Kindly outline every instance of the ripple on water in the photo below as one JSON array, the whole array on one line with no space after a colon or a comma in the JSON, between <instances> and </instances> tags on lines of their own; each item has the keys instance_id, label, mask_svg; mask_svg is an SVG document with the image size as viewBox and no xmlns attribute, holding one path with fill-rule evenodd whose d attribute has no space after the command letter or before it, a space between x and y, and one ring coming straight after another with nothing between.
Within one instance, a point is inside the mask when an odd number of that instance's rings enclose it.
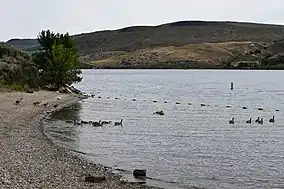
<instances>
[{"instance_id":1,"label":"ripple on water","mask_svg":"<svg viewBox=\"0 0 284 189\"><path fill-rule=\"evenodd\" d=\"M84 91L93 94L99 93L102 98L91 98L79 103L75 109L62 110L54 117L58 120L67 120L73 118L87 120L106 120L119 121L122 117L124 121L123 127L116 127L109 125L102 128L95 128L89 125L76 126L60 121L47 122L46 130L58 144L83 153L85 158L97 162L131 172L135 168L146 168L148 176L153 179L148 181L150 184L174 188L178 187L185 188L283 188L284 178L284 118L284 113L274 111L284 109L282 82L284 75L281 71L270 72L260 71L227 71L167 70L163 71L147 70L83 70L83 81L77 86ZM244 122L250 118L254 120L258 117L264 117L264 125L253 124L249 125ZM271 125L268 121L275 114L277 123ZM165 116L153 115L157 111L165 111ZM234 116L236 121L234 125L229 125L228 121ZM235 89L231 92L230 85L231 80L235 85ZM258 111L257 107L264 107L264 111ZM243 106L247 106L248 110L243 110ZM207 105L202 108L201 103ZM230 109L225 107L231 105ZM132 99L136 99L135 103Z\"/></svg>"}]
</instances>

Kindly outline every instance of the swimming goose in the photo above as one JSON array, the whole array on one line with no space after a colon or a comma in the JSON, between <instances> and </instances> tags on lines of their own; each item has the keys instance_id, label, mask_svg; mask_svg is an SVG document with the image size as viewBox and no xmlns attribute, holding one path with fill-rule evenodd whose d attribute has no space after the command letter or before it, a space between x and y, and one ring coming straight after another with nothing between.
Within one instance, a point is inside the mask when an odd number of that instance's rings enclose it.
<instances>
[{"instance_id":1,"label":"swimming goose","mask_svg":"<svg viewBox=\"0 0 284 189\"><path fill-rule=\"evenodd\" d=\"M269 121L270 123L274 123L275 121L275 116L273 116Z\"/></svg>"},{"instance_id":2,"label":"swimming goose","mask_svg":"<svg viewBox=\"0 0 284 189\"><path fill-rule=\"evenodd\" d=\"M89 124L89 122L87 121L81 120L81 124Z\"/></svg>"},{"instance_id":3,"label":"swimming goose","mask_svg":"<svg viewBox=\"0 0 284 189\"><path fill-rule=\"evenodd\" d=\"M235 118L231 118L233 119L229 121L229 124L234 124L235 122Z\"/></svg>"},{"instance_id":4,"label":"swimming goose","mask_svg":"<svg viewBox=\"0 0 284 189\"><path fill-rule=\"evenodd\" d=\"M99 122L92 122L93 126L96 127L102 126L101 121L100 119Z\"/></svg>"},{"instance_id":5,"label":"swimming goose","mask_svg":"<svg viewBox=\"0 0 284 189\"><path fill-rule=\"evenodd\" d=\"M263 124L263 118L261 118L261 121L260 119L259 124Z\"/></svg>"},{"instance_id":6,"label":"swimming goose","mask_svg":"<svg viewBox=\"0 0 284 189\"><path fill-rule=\"evenodd\" d=\"M120 122L115 122L115 126L122 125L123 120L122 118Z\"/></svg>"},{"instance_id":7,"label":"swimming goose","mask_svg":"<svg viewBox=\"0 0 284 189\"><path fill-rule=\"evenodd\" d=\"M248 109L248 108L244 106L243 108L244 110Z\"/></svg>"},{"instance_id":8,"label":"swimming goose","mask_svg":"<svg viewBox=\"0 0 284 189\"><path fill-rule=\"evenodd\" d=\"M111 124L113 122L111 121L102 121L101 123L102 125L107 124Z\"/></svg>"},{"instance_id":9,"label":"swimming goose","mask_svg":"<svg viewBox=\"0 0 284 189\"><path fill-rule=\"evenodd\" d=\"M159 101L155 100L152 102L156 103Z\"/></svg>"},{"instance_id":10,"label":"swimming goose","mask_svg":"<svg viewBox=\"0 0 284 189\"><path fill-rule=\"evenodd\" d=\"M251 124L252 122L252 118L251 118L245 122L248 124Z\"/></svg>"},{"instance_id":11,"label":"swimming goose","mask_svg":"<svg viewBox=\"0 0 284 189\"><path fill-rule=\"evenodd\" d=\"M261 122L260 121L260 117L259 117L254 121L257 123Z\"/></svg>"},{"instance_id":12,"label":"swimming goose","mask_svg":"<svg viewBox=\"0 0 284 189\"><path fill-rule=\"evenodd\" d=\"M164 112L162 111L158 111L153 114L161 115L164 115Z\"/></svg>"}]
</instances>

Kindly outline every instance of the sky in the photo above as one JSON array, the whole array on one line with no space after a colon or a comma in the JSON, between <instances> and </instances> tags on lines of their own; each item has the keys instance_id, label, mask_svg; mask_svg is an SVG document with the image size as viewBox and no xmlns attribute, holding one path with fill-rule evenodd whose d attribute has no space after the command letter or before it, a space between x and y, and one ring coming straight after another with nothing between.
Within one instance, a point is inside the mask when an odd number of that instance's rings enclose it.
<instances>
[{"instance_id":1,"label":"sky","mask_svg":"<svg viewBox=\"0 0 284 189\"><path fill-rule=\"evenodd\" d=\"M0 0L0 41L6 41L12 38L35 38L40 31L45 29L49 29L55 32L75 34L84 33L109 29L117 29L129 26L138 25L157 25L170 22L188 20L237 21L267 23L284 25L284 0L49 0L45 1L41 0Z\"/></svg>"}]
</instances>

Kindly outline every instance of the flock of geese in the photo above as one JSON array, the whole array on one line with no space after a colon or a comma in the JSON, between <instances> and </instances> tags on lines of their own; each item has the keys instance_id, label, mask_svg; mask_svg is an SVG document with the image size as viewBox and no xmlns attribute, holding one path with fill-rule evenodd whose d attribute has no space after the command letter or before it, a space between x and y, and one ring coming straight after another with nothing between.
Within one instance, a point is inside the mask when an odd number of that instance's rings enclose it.
<instances>
[{"instance_id":1,"label":"flock of geese","mask_svg":"<svg viewBox=\"0 0 284 189\"><path fill-rule=\"evenodd\" d=\"M67 120L66 123L73 123L74 125L78 125L89 124L94 126L95 127L103 127L104 125L108 125L112 124L112 121L103 121L99 120L98 122L96 121L90 121L78 120L80 121L74 120ZM259 117L254 122L262 125L264 123L264 119ZM122 126L123 120L122 118L119 122L114 122L114 125L117 126ZM157 111L152 114L160 115L162 116L166 114L162 111ZM14 103L15 105L19 105L23 99L24 98L20 98L20 99L15 101ZM268 122L270 123L274 123L275 121L275 116L271 117ZM229 124L235 124L235 118L233 117L230 121L229 119ZM32 104L35 106L37 106L41 104L41 102L39 101L37 101ZM252 118L250 118L250 119L246 121L246 124L252 124ZM47 102L42 104L45 108L47 107L49 103ZM92 94L93 95L85 95L86 97L90 97L94 98L96 96ZM53 108L57 108L59 104L55 104L54 106L53 104ZM261 107L257 109L260 111L265 110ZM206 106L206 104L202 103L201 104L202 107ZM225 107L227 108L231 108L230 104ZM56 98L59 100L61 100L60 96ZM152 102L156 103L159 101L155 100ZM243 107L244 110L248 109L247 107ZM100 99L103 97L99 96L97 97ZM180 102L176 102L176 104L180 104ZM116 97L115 100L120 99ZM135 99L133 99L133 101L138 101ZM164 103L169 103L166 101L164 101ZM110 99L110 97L107 97L107 99ZM191 105L191 103L188 103L188 105ZM281 111L277 109L276 111Z\"/></svg>"},{"instance_id":2,"label":"flock of geese","mask_svg":"<svg viewBox=\"0 0 284 189\"><path fill-rule=\"evenodd\" d=\"M75 125L83 125L87 124L92 125L95 127L103 127L104 125L108 125L112 124L112 121L103 121L99 120L98 122L96 121L90 121L78 120L80 121L74 120L67 120L66 123L73 123ZM114 122L114 125L117 126L123 126L123 119L122 119L118 122Z\"/></svg>"},{"instance_id":3,"label":"flock of geese","mask_svg":"<svg viewBox=\"0 0 284 189\"><path fill-rule=\"evenodd\" d=\"M258 117L255 121L255 123L261 124L261 126L264 122L263 118ZM273 116L273 117L269 119L269 123L274 123L275 121L275 116ZM234 124L235 122L235 118L233 117L230 121L229 119L229 124ZM245 122L248 124L252 124L252 118L251 118Z\"/></svg>"},{"instance_id":4,"label":"flock of geese","mask_svg":"<svg viewBox=\"0 0 284 189\"><path fill-rule=\"evenodd\" d=\"M255 123L262 125L264 122L264 118L262 118L258 117L255 121ZM152 114L161 115L161 116L165 115L164 111L157 111ZM275 116L274 116L267 121L270 123L274 123L275 121ZM235 124L235 118L233 117L230 121L229 119L229 124ZM250 120L245 121L246 124L252 124L252 118L248 119ZM260 107L256 109L259 111L263 111L265 109L261 107ZM209 106L204 103L201 103L200 106L202 107ZM247 110L248 108L249 107L243 106L242 109ZM176 101L175 104L177 105L182 104L178 101ZM232 106L230 105L226 105L226 108L232 108ZM88 96L94 98L96 96L93 94ZM131 100L135 102L138 100L134 98ZM157 100L153 100L154 103L158 103L158 101ZM98 96L97 98L102 99L102 96ZM278 112L281 110L277 109L276 108L276 112ZM169 103L167 102L169 101L164 101L165 104ZM115 100L117 100L120 98L116 97ZM187 103L188 105L192 105L191 103ZM101 125L105 124L107 124L102 122ZM108 99L110 99L109 95L107 98ZM100 125L97 123L96 123L96 124ZM145 101L147 100L142 100ZM125 100L127 100L126 98Z\"/></svg>"}]
</instances>

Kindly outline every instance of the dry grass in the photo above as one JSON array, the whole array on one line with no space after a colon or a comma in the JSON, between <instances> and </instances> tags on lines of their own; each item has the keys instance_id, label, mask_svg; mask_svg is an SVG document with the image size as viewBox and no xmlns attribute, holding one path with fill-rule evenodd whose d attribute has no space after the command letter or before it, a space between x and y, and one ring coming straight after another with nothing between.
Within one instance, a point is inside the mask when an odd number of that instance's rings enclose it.
<instances>
[{"instance_id":1,"label":"dry grass","mask_svg":"<svg viewBox=\"0 0 284 189\"><path fill-rule=\"evenodd\" d=\"M143 67L144 64L147 67L152 64L160 64L173 62L184 61L191 61L202 62L208 64L219 64L223 60L225 60L236 55L243 55L252 50L253 46L258 46L259 44L254 43L247 41L243 42L214 43L191 44L177 47L172 46L168 47L161 47L141 49L131 52L126 52L114 55L105 59L97 60L90 61L90 63L100 68L113 67L119 67L121 62L125 62L130 65L139 64ZM252 46L251 44L257 44Z\"/></svg>"}]
</instances>

